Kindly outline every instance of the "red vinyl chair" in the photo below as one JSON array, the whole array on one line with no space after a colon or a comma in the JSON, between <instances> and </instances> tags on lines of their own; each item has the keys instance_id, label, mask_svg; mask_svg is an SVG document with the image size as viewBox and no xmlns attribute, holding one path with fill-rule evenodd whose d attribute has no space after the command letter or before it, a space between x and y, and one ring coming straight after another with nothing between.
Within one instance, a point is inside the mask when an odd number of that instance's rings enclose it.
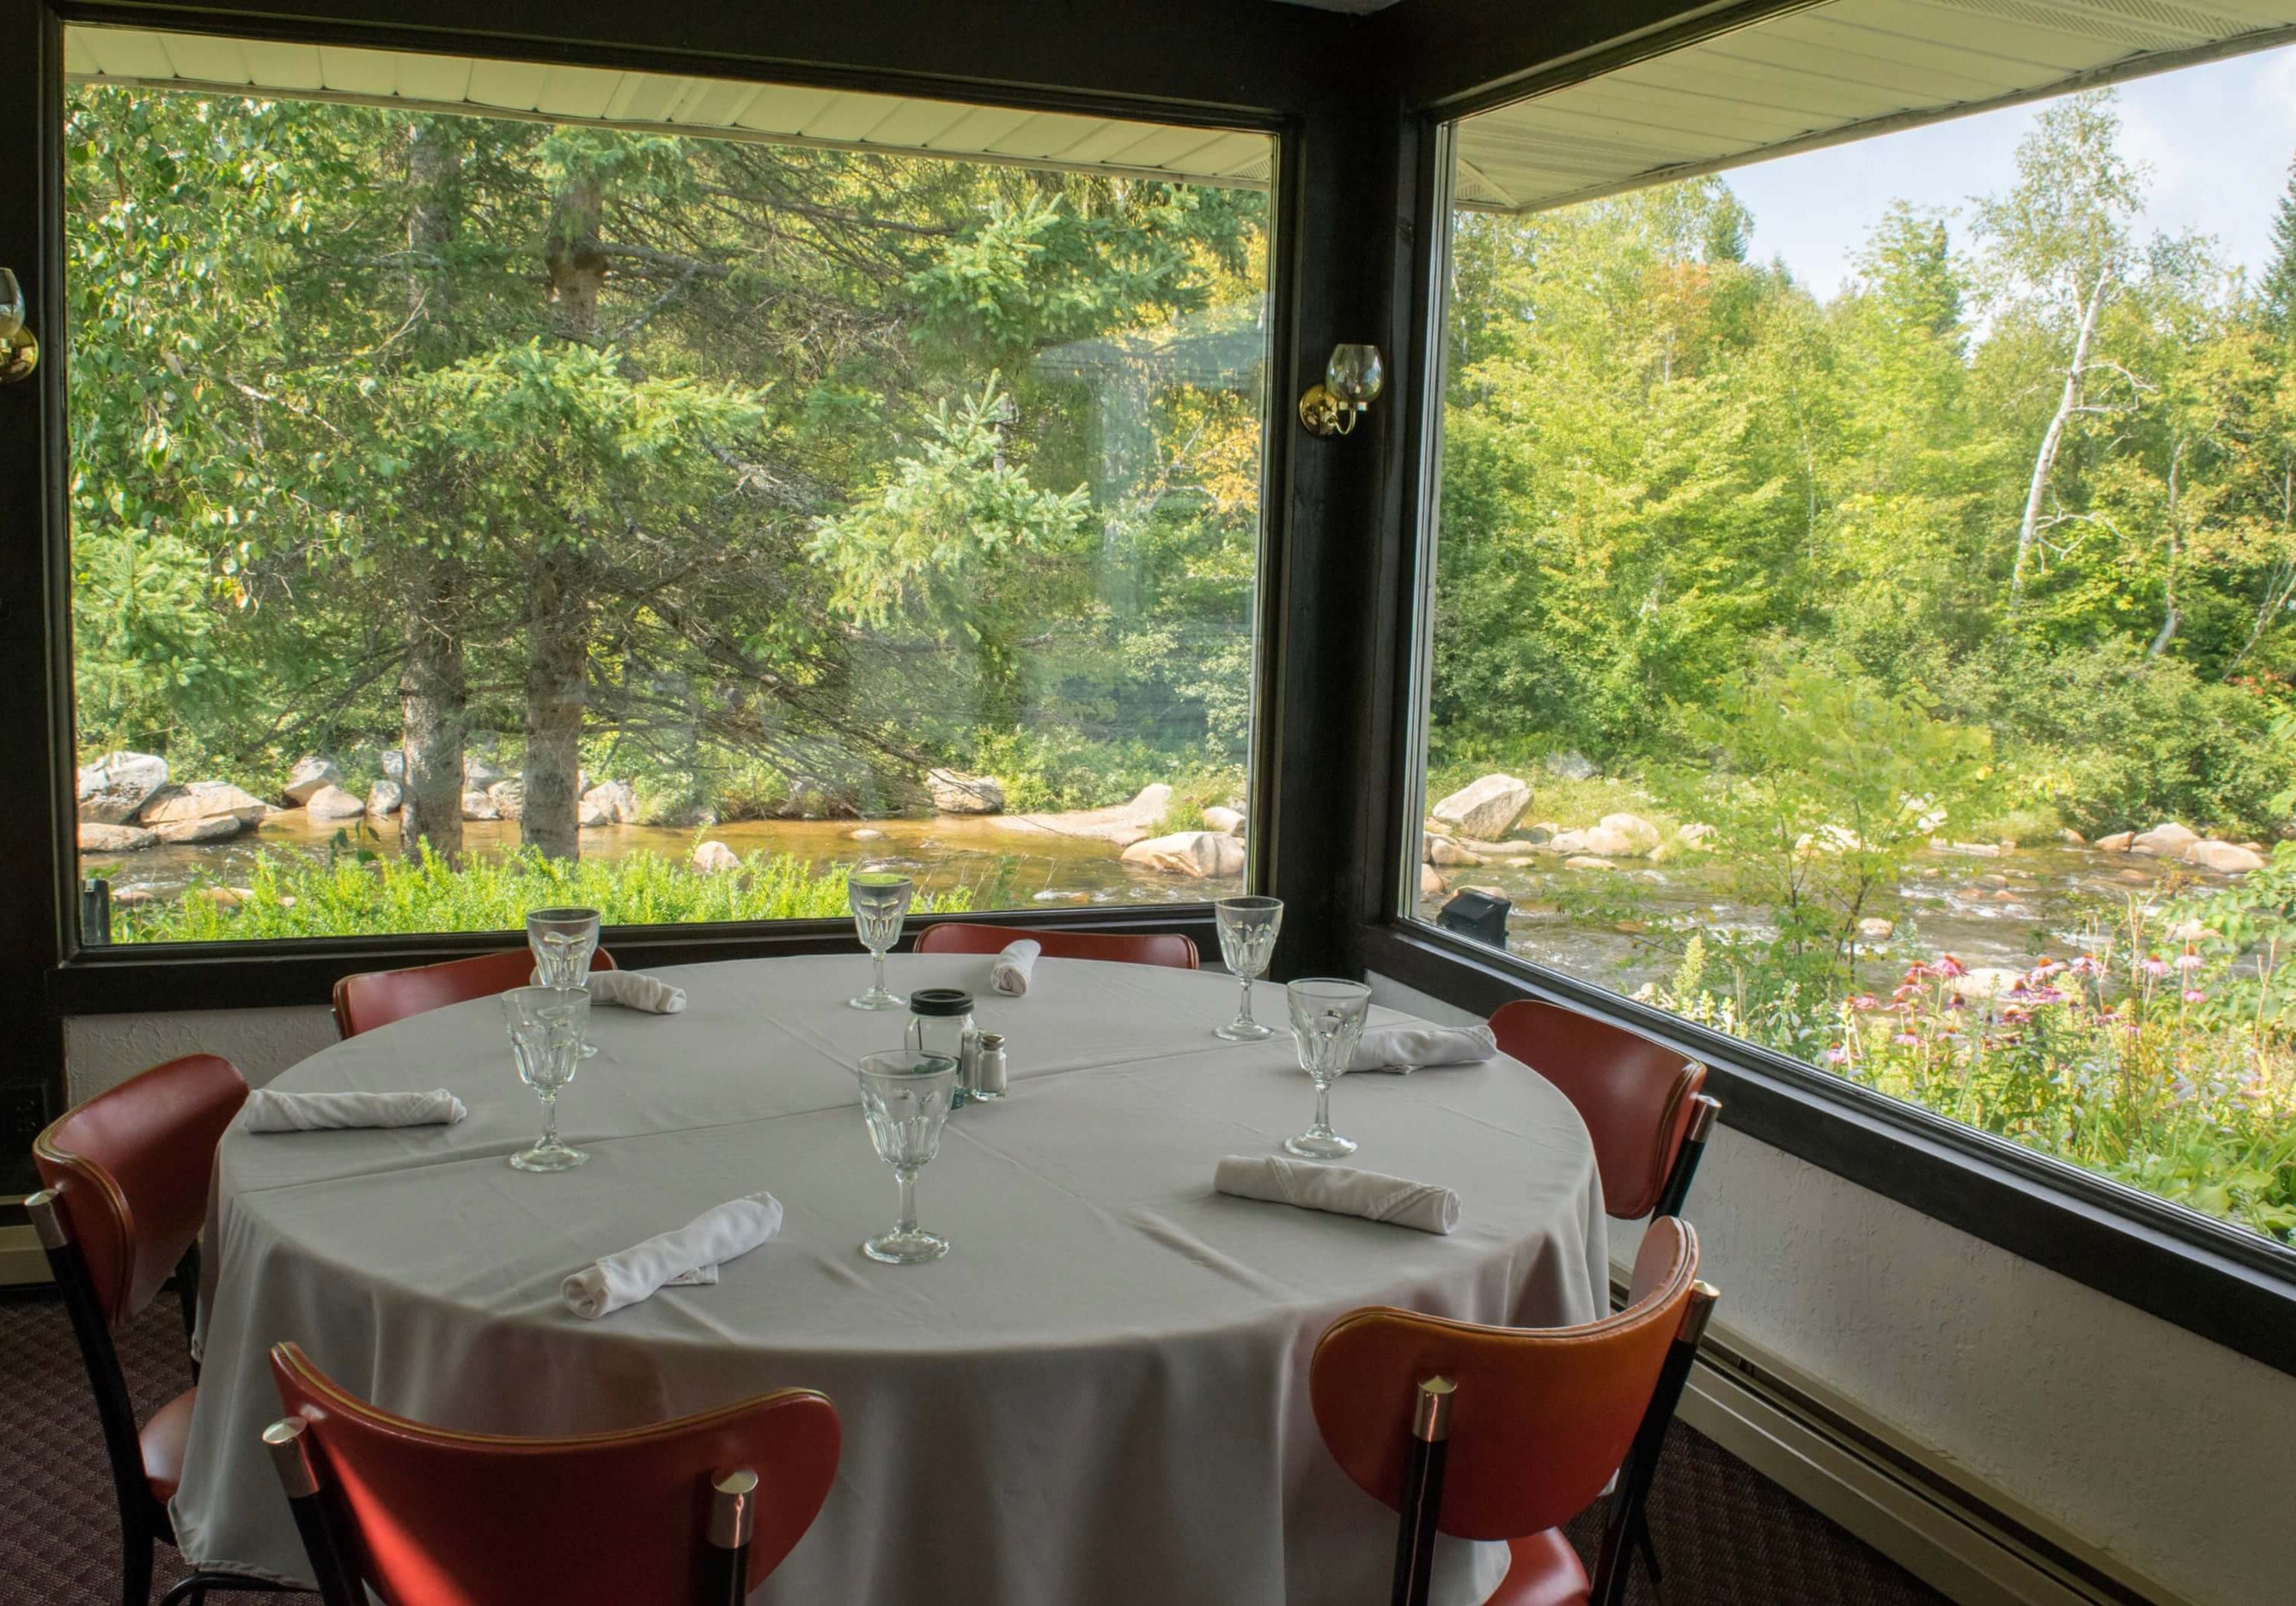
<instances>
[{"instance_id":1,"label":"red vinyl chair","mask_svg":"<svg viewBox=\"0 0 2296 1606\"><path fill-rule=\"evenodd\" d=\"M829 1492L840 1455L840 1425L831 1401L813 1390L784 1389L676 1421L625 1431L563 1438L504 1438L444 1431L394 1417L345 1392L316 1369L293 1343L272 1349L273 1377L288 1415L264 1432L327 1606L365 1606L367 1588L391 1606L627 1606L633 1602L737 1606L779 1565L812 1524Z\"/></svg>"},{"instance_id":2,"label":"red vinyl chair","mask_svg":"<svg viewBox=\"0 0 2296 1606\"><path fill-rule=\"evenodd\" d=\"M1628 1307L1601 1321L1568 1328L1520 1330L1477 1325L1389 1308L1359 1309L1340 1319L1319 1340L1310 1371L1310 1403L1327 1448L1358 1487L1400 1513L1393 1596L1396 1606L1423 1606L1435 1534L1510 1543L1510 1570L1484 1606L1617 1606L1624 1601L1629 1538L1648 1493L1660 1448L1717 1293L1697 1279L1698 1239L1688 1225L1663 1217L1650 1225L1636 1263ZM1599 1498L1615 1473L1618 1479L1593 1580L1560 1528Z\"/></svg>"},{"instance_id":3,"label":"red vinyl chair","mask_svg":"<svg viewBox=\"0 0 2296 1606\"><path fill-rule=\"evenodd\" d=\"M1200 968L1199 951L1192 938L1174 933L1113 933L1059 930L1043 930L972 922L939 922L928 926L919 937L914 950L921 954L996 954L1012 942L1026 938L1039 942L1045 956L1153 965L1193 971Z\"/></svg>"},{"instance_id":4,"label":"red vinyl chair","mask_svg":"<svg viewBox=\"0 0 2296 1606\"><path fill-rule=\"evenodd\" d=\"M180 1484L196 1385L163 1405L139 1427L114 1342L114 1333L153 1302L171 1274L176 1278L188 1338L200 1281L197 1240L205 1218L217 1146L247 1096L247 1084L233 1064L217 1056L195 1053L157 1065L67 1111L34 1139L33 1158L44 1187L26 1200L87 1370L115 1488L123 1538L121 1598L126 1606L148 1606L156 1543L176 1543L167 1507ZM235 1575L194 1571L166 1596L198 1606L209 1587L274 1591L272 1583Z\"/></svg>"},{"instance_id":5,"label":"red vinyl chair","mask_svg":"<svg viewBox=\"0 0 2296 1606\"><path fill-rule=\"evenodd\" d=\"M523 948L399 970L357 974L340 979L333 988L332 1003L340 1037L348 1038L413 1015L529 984L535 966L531 951ZM603 946L593 953L591 969L612 971L617 966Z\"/></svg>"},{"instance_id":6,"label":"red vinyl chair","mask_svg":"<svg viewBox=\"0 0 2296 1606\"><path fill-rule=\"evenodd\" d=\"M1609 1215L1620 1219L1680 1215L1720 1103L1702 1092L1706 1069L1675 1051L1590 1015L1540 1000L1518 1000L1501 1006L1489 1019L1500 1051L1528 1065L1562 1091L1578 1110L1593 1140Z\"/></svg>"}]
</instances>

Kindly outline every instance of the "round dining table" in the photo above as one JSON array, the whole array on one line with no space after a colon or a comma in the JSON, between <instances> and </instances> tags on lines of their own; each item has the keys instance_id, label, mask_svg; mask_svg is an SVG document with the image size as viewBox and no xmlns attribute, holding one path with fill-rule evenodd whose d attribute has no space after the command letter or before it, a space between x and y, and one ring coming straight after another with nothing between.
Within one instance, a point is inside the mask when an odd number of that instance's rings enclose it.
<instances>
[{"instance_id":1,"label":"round dining table","mask_svg":"<svg viewBox=\"0 0 2296 1606\"><path fill-rule=\"evenodd\" d=\"M628 1428L799 1385L827 1393L843 1422L842 1463L820 1516L757 1599L867 1606L1343 1606L1387 1599L1396 1519L1348 1479L1323 1448L1308 1401L1317 1337L1346 1310L1383 1304L1475 1322L1546 1326L1589 1321L1609 1308L1605 1217L1591 1142L1570 1102L1514 1060L1343 1077L1332 1091L1333 1126L1361 1143L1352 1166L1455 1189L1463 1209L1447 1236L1214 1192L1222 1156L1271 1154L1310 1121L1315 1098L1287 1031L1243 1045L1213 1035L1236 1007L1237 982L1212 972L1044 958L1023 998L993 993L984 955L895 955L889 985L968 988L980 1028L1007 1036L1010 1096L958 1110L918 1184L919 1217L954 1246L934 1264L877 1265L858 1246L895 1217L895 1178L870 1148L853 1071L859 1055L900 1045L907 1015L849 1009L869 969L859 954L663 968L687 1004L670 1015L594 1006L591 1057L560 1099L561 1132L589 1159L565 1173L526 1174L505 1163L541 1129L538 1100L515 1076L498 1001L488 997L416 1016L332 1045L277 1077L283 1091L451 1089L470 1111L455 1126L227 1135L217 1154L199 1389L173 1523L186 1553L205 1564L299 1582L309 1573L259 1435L280 1413L266 1351L291 1340L342 1387L395 1413L455 1430L537 1436ZM785 1207L780 1233L705 1285L671 1287L595 1321L574 1315L560 1294L568 1272L759 1190ZM1442 1542L1435 1599L1480 1602L1505 1572L1505 1545ZM529 1536L554 1520L509 1491L470 1520ZM1254 1005L1263 1021L1284 1020L1283 990L1262 983Z\"/></svg>"}]
</instances>

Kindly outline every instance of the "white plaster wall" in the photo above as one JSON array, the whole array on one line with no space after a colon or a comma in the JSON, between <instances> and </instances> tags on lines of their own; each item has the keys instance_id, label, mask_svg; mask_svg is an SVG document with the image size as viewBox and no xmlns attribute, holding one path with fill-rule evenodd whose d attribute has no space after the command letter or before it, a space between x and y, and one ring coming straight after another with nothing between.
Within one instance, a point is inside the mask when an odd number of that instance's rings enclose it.
<instances>
[{"instance_id":1,"label":"white plaster wall","mask_svg":"<svg viewBox=\"0 0 2296 1606\"><path fill-rule=\"evenodd\" d=\"M1692 1200L1709 1277L1723 1292L1718 1317L1982 1480L2203 1606L2287 1606L2296 1589L2296 1380L1724 1127L1710 1145ZM1378 1002L1448 1021L1470 1018L1425 994L1374 977ZM1612 1255L1630 1261L1639 1231L1614 1223Z\"/></svg>"},{"instance_id":2,"label":"white plaster wall","mask_svg":"<svg viewBox=\"0 0 2296 1606\"><path fill-rule=\"evenodd\" d=\"M66 1077L70 1098L75 1103L160 1061L192 1053L214 1053L232 1061L253 1086L262 1086L287 1068L338 1039L330 1008L299 1007L105 1015L67 1019L65 1025Z\"/></svg>"}]
</instances>

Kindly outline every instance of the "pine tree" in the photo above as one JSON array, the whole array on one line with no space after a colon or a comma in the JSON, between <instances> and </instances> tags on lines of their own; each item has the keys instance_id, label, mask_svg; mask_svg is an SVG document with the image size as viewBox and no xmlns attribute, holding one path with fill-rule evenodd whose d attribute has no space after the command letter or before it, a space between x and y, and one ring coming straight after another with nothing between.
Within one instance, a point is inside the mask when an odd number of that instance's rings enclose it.
<instances>
[{"instance_id":1,"label":"pine tree","mask_svg":"<svg viewBox=\"0 0 2296 1606\"><path fill-rule=\"evenodd\" d=\"M2274 255L2260 286L2265 322L2275 332L2286 334L2296 321L2296 161L2292 161L2289 183L2281 197L2273 228Z\"/></svg>"}]
</instances>

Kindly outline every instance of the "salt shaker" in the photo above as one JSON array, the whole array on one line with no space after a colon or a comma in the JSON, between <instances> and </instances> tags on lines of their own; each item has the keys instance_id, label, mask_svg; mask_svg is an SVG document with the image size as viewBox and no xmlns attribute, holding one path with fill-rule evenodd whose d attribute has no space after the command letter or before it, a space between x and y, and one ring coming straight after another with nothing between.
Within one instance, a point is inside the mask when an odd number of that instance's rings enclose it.
<instances>
[{"instance_id":1,"label":"salt shaker","mask_svg":"<svg viewBox=\"0 0 2296 1606\"><path fill-rule=\"evenodd\" d=\"M976 1060L972 1097L988 1102L1004 1098L1007 1089L1008 1069L1004 1034L996 1032L977 1033Z\"/></svg>"}]
</instances>

